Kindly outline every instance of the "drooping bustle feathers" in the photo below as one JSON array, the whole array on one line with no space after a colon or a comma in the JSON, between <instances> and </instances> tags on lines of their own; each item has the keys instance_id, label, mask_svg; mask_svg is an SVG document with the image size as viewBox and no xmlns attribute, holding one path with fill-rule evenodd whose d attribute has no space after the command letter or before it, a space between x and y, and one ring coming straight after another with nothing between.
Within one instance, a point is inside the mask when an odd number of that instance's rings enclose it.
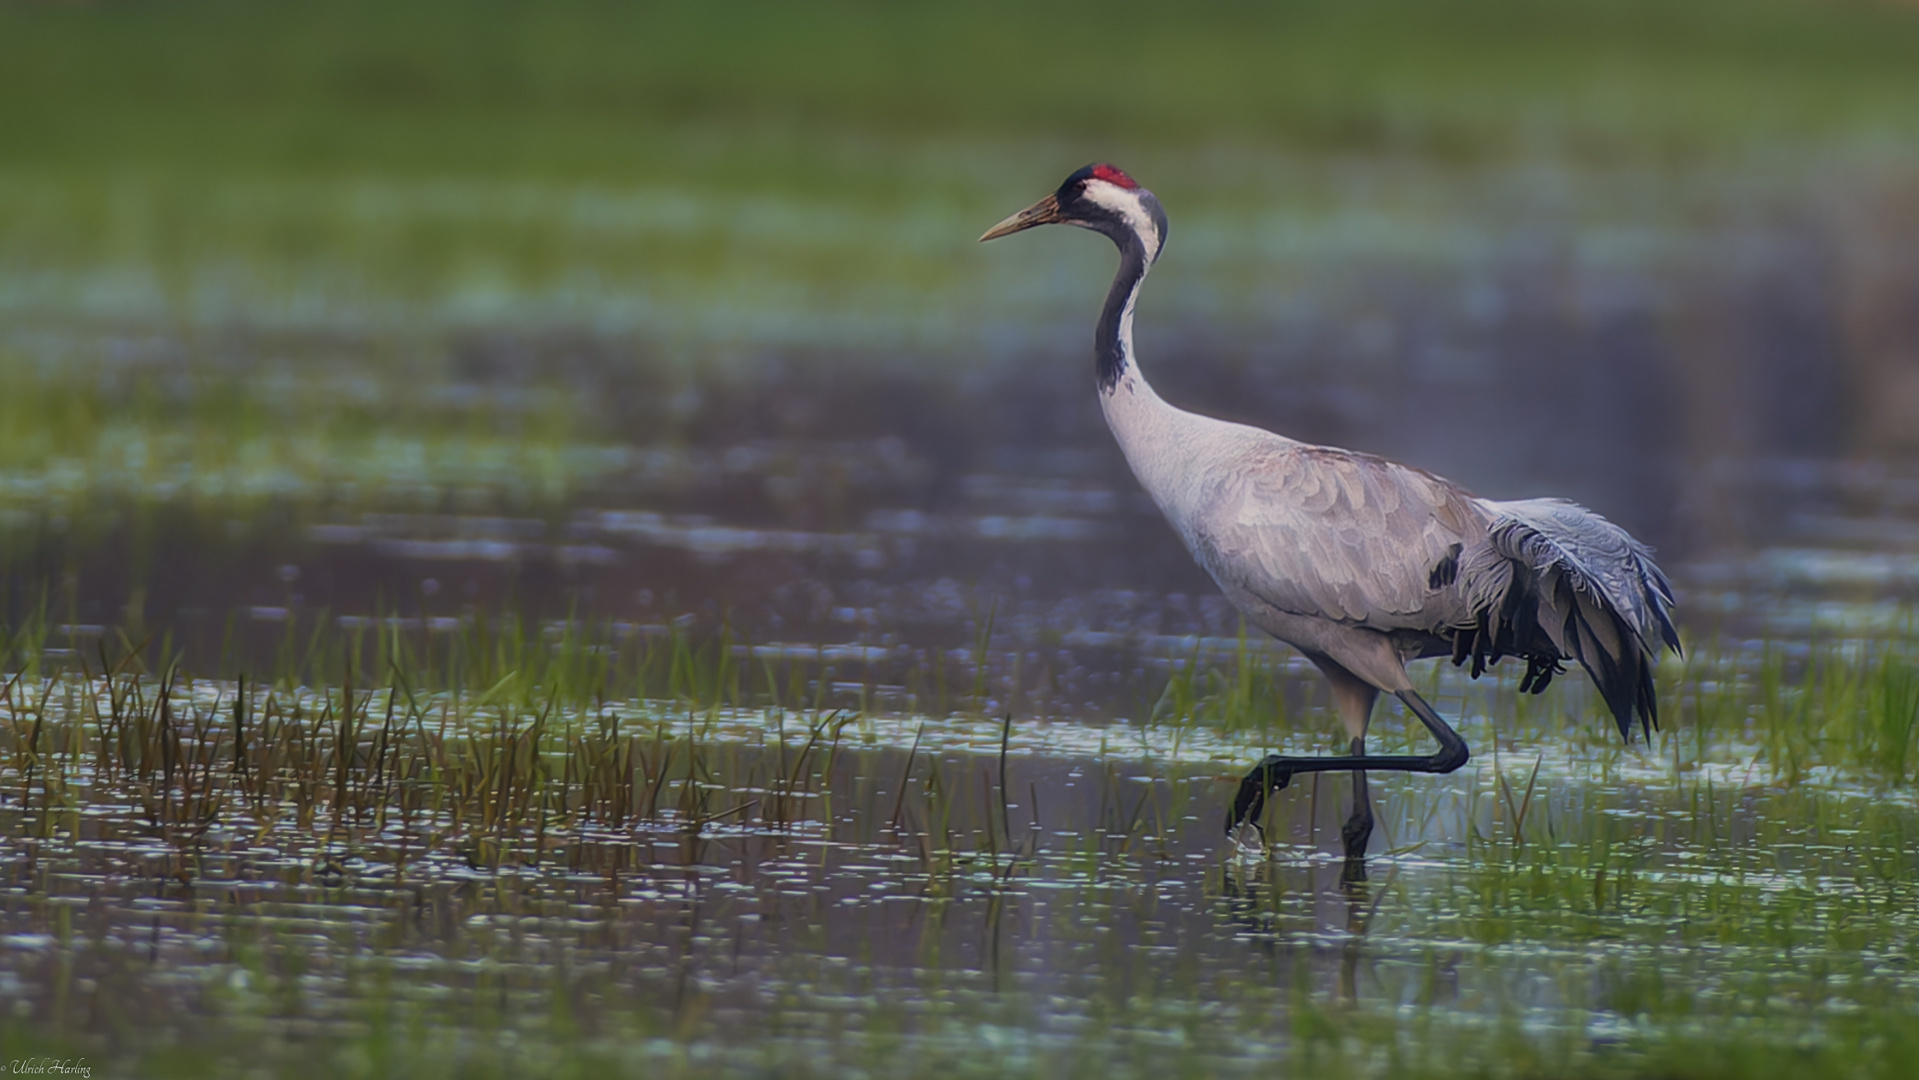
<instances>
[{"instance_id":1,"label":"drooping bustle feathers","mask_svg":"<svg viewBox=\"0 0 1919 1080\"><path fill-rule=\"evenodd\" d=\"M1477 623L1455 635L1454 662L1472 659L1474 676L1503 655L1525 656L1530 666L1521 690L1542 690L1562 657L1578 660L1594 680L1624 737L1630 738L1635 712L1646 738L1659 723L1652 674L1659 648L1682 649L1671 615L1673 590L1646 547L1600 515L1561 499L1535 499L1484 504L1497 513L1484 547L1472 553L1464 570Z\"/></svg>"}]
</instances>

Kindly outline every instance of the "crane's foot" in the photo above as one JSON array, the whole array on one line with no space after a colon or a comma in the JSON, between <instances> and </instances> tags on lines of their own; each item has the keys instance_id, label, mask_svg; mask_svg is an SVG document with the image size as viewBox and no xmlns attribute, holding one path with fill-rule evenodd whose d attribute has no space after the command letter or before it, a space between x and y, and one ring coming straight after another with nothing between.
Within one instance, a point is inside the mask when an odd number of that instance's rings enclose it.
<instances>
[{"instance_id":1,"label":"crane's foot","mask_svg":"<svg viewBox=\"0 0 1919 1080\"><path fill-rule=\"evenodd\" d=\"M1342 828L1342 837L1345 855L1349 859L1363 859L1368 846L1373 824L1370 814L1363 817L1356 815L1347 821Z\"/></svg>"},{"instance_id":2,"label":"crane's foot","mask_svg":"<svg viewBox=\"0 0 1919 1080\"><path fill-rule=\"evenodd\" d=\"M1341 878L1342 884L1351 885L1365 882L1367 878L1365 858L1367 848L1373 828L1373 822L1369 800L1357 808L1341 829L1345 858Z\"/></svg>"},{"instance_id":3,"label":"crane's foot","mask_svg":"<svg viewBox=\"0 0 1919 1080\"><path fill-rule=\"evenodd\" d=\"M1364 858L1374 827L1374 815L1365 771L1355 771L1354 777L1353 810L1340 831L1347 860L1360 860ZM1360 741L1354 739L1355 757L1359 753Z\"/></svg>"},{"instance_id":4,"label":"crane's foot","mask_svg":"<svg viewBox=\"0 0 1919 1080\"><path fill-rule=\"evenodd\" d=\"M1263 813L1268 795L1284 788L1290 783L1292 772L1286 765L1286 759L1272 754L1243 779L1225 824L1225 833L1243 847L1247 846L1247 834L1249 830L1260 851L1264 852L1264 834L1257 821Z\"/></svg>"},{"instance_id":5,"label":"crane's foot","mask_svg":"<svg viewBox=\"0 0 1919 1080\"><path fill-rule=\"evenodd\" d=\"M1265 836L1261 827L1255 822L1241 822L1228 829L1227 835L1229 842L1239 856L1249 859L1260 859L1265 857L1267 853Z\"/></svg>"}]
</instances>

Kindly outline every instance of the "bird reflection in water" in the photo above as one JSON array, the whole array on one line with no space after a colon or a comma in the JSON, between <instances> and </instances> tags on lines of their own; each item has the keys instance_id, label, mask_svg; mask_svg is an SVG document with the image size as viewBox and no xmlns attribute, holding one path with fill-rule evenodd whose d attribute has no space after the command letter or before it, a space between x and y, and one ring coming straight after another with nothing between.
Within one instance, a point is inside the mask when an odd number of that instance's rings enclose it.
<instances>
[{"instance_id":1,"label":"bird reflection in water","mask_svg":"<svg viewBox=\"0 0 1919 1080\"><path fill-rule=\"evenodd\" d=\"M1218 909L1228 922L1240 927L1240 937L1278 961L1312 960L1322 947L1307 943L1303 958L1297 943L1321 937L1317 927L1295 931L1283 926L1282 909L1287 893L1282 874L1303 874L1316 910L1319 899L1329 891L1337 897L1344 934L1339 945L1332 1000L1343 1007L1355 1006L1359 1001L1361 961L1368 955L1368 936L1387 897L1391 895L1398 871L1395 867L1379 885L1341 873L1338 883L1331 890L1321 891L1319 866L1311 864L1302 869L1288 869L1271 861L1228 858L1221 864Z\"/></svg>"}]
</instances>

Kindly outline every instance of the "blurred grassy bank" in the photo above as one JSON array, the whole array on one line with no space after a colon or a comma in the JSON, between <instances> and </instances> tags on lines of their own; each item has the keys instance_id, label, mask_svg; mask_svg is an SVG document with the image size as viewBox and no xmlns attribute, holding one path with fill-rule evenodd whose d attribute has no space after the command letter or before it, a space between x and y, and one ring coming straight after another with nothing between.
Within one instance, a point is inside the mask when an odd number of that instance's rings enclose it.
<instances>
[{"instance_id":1,"label":"blurred grassy bank","mask_svg":"<svg viewBox=\"0 0 1919 1080\"><path fill-rule=\"evenodd\" d=\"M98 477L132 459L203 474L242 460L347 475L364 470L348 443L395 429L444 447L481 429L510 454L536 398L540 431L579 447L700 437L905 435L864 388L893 378L980 445L1101 443L1080 360L1110 254L1089 237L978 248L972 237L1088 159L1118 160L1161 193L1173 217L1173 245L1144 302L1142 342L1174 400L1319 439L1417 459L1487 490L1537 484L1617 507L1678 455L1694 476L1725 455L1832 453L1902 444L1919 391L1904 297L1919 285L1907 240L1918 235L1919 10L1886 4L1458 0L1441 3L820 5L551 3L194 3L0 6L0 378L14 391L0 430L0 462L34 485L61 468ZM1551 447L1624 438L1658 458L1623 481ZM1479 455L1420 417L1449 407L1462 426L1507 432ZM1604 392L1544 395L1595 370L1607 372Z\"/></svg>"},{"instance_id":2,"label":"blurred grassy bank","mask_svg":"<svg viewBox=\"0 0 1919 1080\"><path fill-rule=\"evenodd\" d=\"M1604 162L1718 153L1756 140L1903 137L1913 134L1919 16L1910 7L1861 3L1450 0L1414 2L920 4L427 3L264 5L223 2L0 8L0 128L14 164L422 172L635 180L688 174L788 185L814 179L823 159L833 185L890 171L843 159L820 136L868 136L908 146L929 135L1155 144L1168 162L1207 142L1250 142L1300 153L1409 153L1464 160L1552 151ZM786 153L729 158L728 148L785 142Z\"/></svg>"}]
</instances>

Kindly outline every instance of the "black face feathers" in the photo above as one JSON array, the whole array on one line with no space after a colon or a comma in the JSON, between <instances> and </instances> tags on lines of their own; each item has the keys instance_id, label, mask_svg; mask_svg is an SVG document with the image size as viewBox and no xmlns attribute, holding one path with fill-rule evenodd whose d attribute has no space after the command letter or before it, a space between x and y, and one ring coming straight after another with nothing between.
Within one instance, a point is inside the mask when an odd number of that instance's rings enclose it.
<instances>
[{"instance_id":1,"label":"black face feathers","mask_svg":"<svg viewBox=\"0 0 1919 1080\"><path fill-rule=\"evenodd\" d=\"M1105 208L1086 197L1086 187L1094 178L1097 165L1088 165L1071 174L1057 189L1054 196L1063 216L1075 222L1085 222L1092 218L1103 216L1107 213Z\"/></svg>"},{"instance_id":2,"label":"black face feathers","mask_svg":"<svg viewBox=\"0 0 1919 1080\"><path fill-rule=\"evenodd\" d=\"M1105 163L1094 163L1077 170L1062 183L1053 195L1057 208L1059 221L1089 228L1106 235L1124 250L1130 238L1137 236L1143 244L1149 261L1157 256L1167 236L1167 218L1156 197L1119 168Z\"/></svg>"}]
</instances>

